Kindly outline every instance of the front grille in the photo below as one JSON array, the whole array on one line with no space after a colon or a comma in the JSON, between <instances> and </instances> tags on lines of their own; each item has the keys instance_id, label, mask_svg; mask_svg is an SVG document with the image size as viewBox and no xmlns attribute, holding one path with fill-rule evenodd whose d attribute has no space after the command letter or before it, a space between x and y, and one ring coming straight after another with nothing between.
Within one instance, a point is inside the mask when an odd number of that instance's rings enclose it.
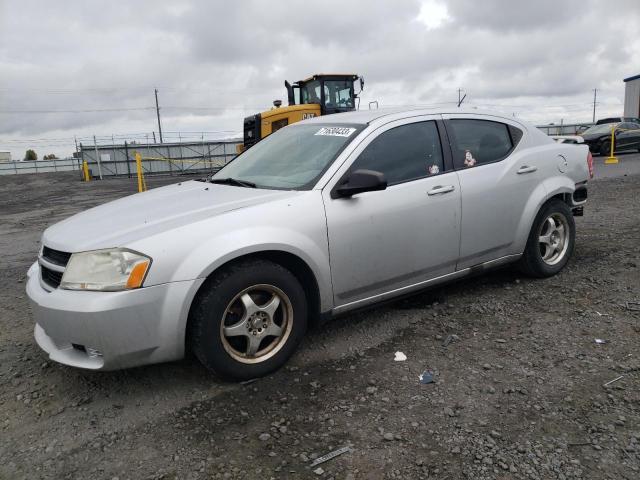
<instances>
[{"instance_id":1,"label":"front grille","mask_svg":"<svg viewBox=\"0 0 640 480\"><path fill-rule=\"evenodd\" d=\"M44 246L42 255L44 259L50 263L64 267L66 266L71 256L71 253L64 252L52 249L48 247Z\"/></svg>"},{"instance_id":2,"label":"front grille","mask_svg":"<svg viewBox=\"0 0 640 480\"><path fill-rule=\"evenodd\" d=\"M48 263L54 265L61 267L66 267L71 256L71 253L55 250L46 246L43 246L42 255L42 259ZM58 288L62 279L63 273L49 268L40 262L41 277L43 282L53 289Z\"/></svg>"},{"instance_id":3,"label":"front grille","mask_svg":"<svg viewBox=\"0 0 640 480\"><path fill-rule=\"evenodd\" d=\"M53 288L58 288L62 280L63 272L54 271L42 265L40 265L42 279L45 283Z\"/></svg>"}]
</instances>

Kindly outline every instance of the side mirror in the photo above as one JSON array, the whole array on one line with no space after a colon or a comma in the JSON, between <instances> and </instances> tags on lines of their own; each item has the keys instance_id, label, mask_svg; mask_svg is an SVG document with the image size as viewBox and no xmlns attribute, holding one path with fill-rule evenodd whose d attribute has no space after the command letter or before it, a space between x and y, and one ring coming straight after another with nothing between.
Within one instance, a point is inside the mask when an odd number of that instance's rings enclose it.
<instances>
[{"instance_id":1,"label":"side mirror","mask_svg":"<svg viewBox=\"0 0 640 480\"><path fill-rule=\"evenodd\" d=\"M349 198L357 194L370 191L386 190L387 186L387 182L383 173L376 171L363 169L359 169L349 174L340 185L336 188L332 194L332 198Z\"/></svg>"}]
</instances>

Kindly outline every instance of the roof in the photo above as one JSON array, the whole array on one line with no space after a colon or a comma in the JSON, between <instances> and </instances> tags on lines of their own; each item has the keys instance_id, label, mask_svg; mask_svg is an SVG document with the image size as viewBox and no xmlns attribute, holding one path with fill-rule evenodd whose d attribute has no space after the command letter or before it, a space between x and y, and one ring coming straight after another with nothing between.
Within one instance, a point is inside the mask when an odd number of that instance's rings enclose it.
<instances>
[{"instance_id":1,"label":"roof","mask_svg":"<svg viewBox=\"0 0 640 480\"><path fill-rule=\"evenodd\" d=\"M383 117L396 116L401 119L407 116L427 115L450 114L491 115L519 123L523 123L518 119L515 119L500 112L483 110L470 108L457 108L456 106L442 107L417 107L403 106L405 107L384 108L368 110L359 110L348 112L316 117L303 121L303 123L331 123L368 124Z\"/></svg>"},{"instance_id":2,"label":"roof","mask_svg":"<svg viewBox=\"0 0 640 480\"><path fill-rule=\"evenodd\" d=\"M298 81L304 83L305 83L315 79L318 77L352 77L354 80L360 77L356 74L350 73L318 73L320 74L315 74L303 80Z\"/></svg>"},{"instance_id":3,"label":"roof","mask_svg":"<svg viewBox=\"0 0 640 480\"><path fill-rule=\"evenodd\" d=\"M635 80L640 79L640 74L633 76L624 79L624 80L622 81L627 82Z\"/></svg>"}]
</instances>

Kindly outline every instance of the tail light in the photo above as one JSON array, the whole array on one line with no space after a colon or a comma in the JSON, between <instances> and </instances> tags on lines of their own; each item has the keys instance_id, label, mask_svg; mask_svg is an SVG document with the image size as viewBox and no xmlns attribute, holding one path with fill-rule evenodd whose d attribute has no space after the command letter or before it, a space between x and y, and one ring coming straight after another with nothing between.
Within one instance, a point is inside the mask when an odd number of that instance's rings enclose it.
<instances>
[{"instance_id":1,"label":"tail light","mask_svg":"<svg viewBox=\"0 0 640 480\"><path fill-rule=\"evenodd\" d=\"M591 152L589 151L588 153L587 160L589 175L591 179L594 177L593 158Z\"/></svg>"}]
</instances>

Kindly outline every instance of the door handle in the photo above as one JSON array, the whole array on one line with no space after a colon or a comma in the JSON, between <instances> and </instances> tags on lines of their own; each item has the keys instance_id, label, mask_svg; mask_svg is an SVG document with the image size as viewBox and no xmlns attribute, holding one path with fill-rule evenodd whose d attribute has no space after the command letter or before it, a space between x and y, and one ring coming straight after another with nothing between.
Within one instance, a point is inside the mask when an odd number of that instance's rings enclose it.
<instances>
[{"instance_id":1,"label":"door handle","mask_svg":"<svg viewBox=\"0 0 640 480\"><path fill-rule=\"evenodd\" d=\"M447 186L437 186L427 192L428 195L430 196L443 194L451 192L455 190L455 188L452 184Z\"/></svg>"},{"instance_id":2,"label":"door handle","mask_svg":"<svg viewBox=\"0 0 640 480\"><path fill-rule=\"evenodd\" d=\"M522 174L531 173L537 171L537 167L533 166L522 166L517 170L517 174Z\"/></svg>"}]
</instances>

